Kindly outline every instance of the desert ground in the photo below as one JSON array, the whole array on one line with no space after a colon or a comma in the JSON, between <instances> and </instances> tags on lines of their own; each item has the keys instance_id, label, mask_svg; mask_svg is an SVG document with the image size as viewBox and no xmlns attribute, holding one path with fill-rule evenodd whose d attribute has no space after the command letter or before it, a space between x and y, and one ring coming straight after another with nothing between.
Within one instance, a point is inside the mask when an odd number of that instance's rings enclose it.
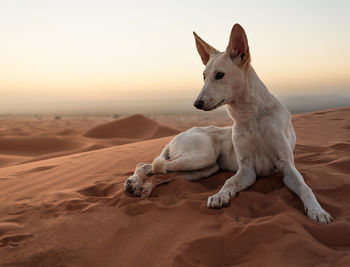
<instances>
[{"instance_id":1,"label":"desert ground","mask_svg":"<svg viewBox=\"0 0 350 267\"><path fill-rule=\"evenodd\" d=\"M334 217L334 223L327 225L318 224L305 216L302 204L298 197L284 186L280 174L259 178L253 186L237 195L228 207L217 210L207 209L206 204L207 197L215 193L233 173L220 172L213 176L196 182L177 179L156 188L148 199L133 198L123 190L123 184L139 162L150 162L177 133L193 126L215 125L220 126L233 124L227 116L137 115L119 118L103 117L1 116L0 124L0 266L350 266L350 107L293 115L293 123L297 136L295 163L321 204Z\"/></svg>"}]
</instances>

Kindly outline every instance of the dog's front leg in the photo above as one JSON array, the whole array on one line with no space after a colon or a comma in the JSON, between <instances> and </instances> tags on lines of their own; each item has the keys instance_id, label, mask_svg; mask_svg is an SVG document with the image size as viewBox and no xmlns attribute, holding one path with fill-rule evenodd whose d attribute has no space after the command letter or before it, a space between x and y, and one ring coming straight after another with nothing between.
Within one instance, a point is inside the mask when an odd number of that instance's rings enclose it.
<instances>
[{"instance_id":1,"label":"dog's front leg","mask_svg":"<svg viewBox=\"0 0 350 267\"><path fill-rule=\"evenodd\" d=\"M285 165L283 170L284 176L283 182L288 186L290 190L297 194L302 201L304 205L305 211L308 217L318 222L326 224L330 223L333 219L331 215L322 208L311 189L305 182L303 178L296 168L295 168L294 164L289 163Z\"/></svg>"},{"instance_id":2,"label":"dog's front leg","mask_svg":"<svg viewBox=\"0 0 350 267\"><path fill-rule=\"evenodd\" d=\"M255 172L252 168L247 167L243 168L239 168L239 171L233 176L227 180L226 180L224 185L219 192L208 198L207 204L208 208L221 208L228 205L230 203L230 199L237 193L245 189L250 186L255 182L256 178Z\"/></svg>"}]
</instances>

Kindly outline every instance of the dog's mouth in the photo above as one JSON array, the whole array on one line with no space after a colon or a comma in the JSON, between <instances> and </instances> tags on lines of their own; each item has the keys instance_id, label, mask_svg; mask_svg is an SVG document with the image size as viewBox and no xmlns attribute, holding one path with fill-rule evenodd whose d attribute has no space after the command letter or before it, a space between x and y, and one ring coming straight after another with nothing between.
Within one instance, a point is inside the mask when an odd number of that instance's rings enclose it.
<instances>
[{"instance_id":1,"label":"dog's mouth","mask_svg":"<svg viewBox=\"0 0 350 267\"><path fill-rule=\"evenodd\" d=\"M213 110L222 105L223 102L224 104L225 99L222 99L221 101L214 106L203 110L208 111Z\"/></svg>"}]
</instances>

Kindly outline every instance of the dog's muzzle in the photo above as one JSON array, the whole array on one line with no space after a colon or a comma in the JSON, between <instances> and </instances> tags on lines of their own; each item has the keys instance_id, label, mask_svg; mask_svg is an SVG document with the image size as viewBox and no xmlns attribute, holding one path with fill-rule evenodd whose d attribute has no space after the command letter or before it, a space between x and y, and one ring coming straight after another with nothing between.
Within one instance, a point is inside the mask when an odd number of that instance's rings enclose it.
<instances>
[{"instance_id":1,"label":"dog's muzzle","mask_svg":"<svg viewBox=\"0 0 350 267\"><path fill-rule=\"evenodd\" d=\"M202 100L196 100L193 105L198 109L202 109L204 105L204 101Z\"/></svg>"}]
</instances>

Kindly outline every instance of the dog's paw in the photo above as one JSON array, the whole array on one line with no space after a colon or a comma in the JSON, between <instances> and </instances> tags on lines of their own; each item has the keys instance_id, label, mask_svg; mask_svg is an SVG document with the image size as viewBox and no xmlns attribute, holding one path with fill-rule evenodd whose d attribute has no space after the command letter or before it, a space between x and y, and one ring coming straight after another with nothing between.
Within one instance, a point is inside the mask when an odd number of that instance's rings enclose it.
<instances>
[{"instance_id":1,"label":"dog's paw","mask_svg":"<svg viewBox=\"0 0 350 267\"><path fill-rule=\"evenodd\" d=\"M124 184L124 190L129 193L133 195L135 197L141 197L141 192L143 189L142 185L142 181L138 175L136 174L134 174L127 179Z\"/></svg>"},{"instance_id":2,"label":"dog's paw","mask_svg":"<svg viewBox=\"0 0 350 267\"><path fill-rule=\"evenodd\" d=\"M328 224L332 222L333 220L332 216L320 206L318 207L313 207L305 208L305 213L306 211L307 216L313 220L323 224Z\"/></svg>"},{"instance_id":3,"label":"dog's paw","mask_svg":"<svg viewBox=\"0 0 350 267\"><path fill-rule=\"evenodd\" d=\"M153 189L153 186L151 182L145 182L142 187L141 194L141 198L145 198L149 197Z\"/></svg>"},{"instance_id":4,"label":"dog's paw","mask_svg":"<svg viewBox=\"0 0 350 267\"><path fill-rule=\"evenodd\" d=\"M221 208L226 206L229 205L230 201L230 199L234 196L230 192L225 190L226 191L220 191L212 196L209 197L207 203L207 207L210 208Z\"/></svg>"},{"instance_id":5,"label":"dog's paw","mask_svg":"<svg viewBox=\"0 0 350 267\"><path fill-rule=\"evenodd\" d=\"M143 183L142 179L136 174L132 175L134 176L131 176L125 181L124 186L124 190L129 193L133 195L133 197L138 197L145 198L149 196L150 195L153 188L152 189L152 184L148 182Z\"/></svg>"}]
</instances>

